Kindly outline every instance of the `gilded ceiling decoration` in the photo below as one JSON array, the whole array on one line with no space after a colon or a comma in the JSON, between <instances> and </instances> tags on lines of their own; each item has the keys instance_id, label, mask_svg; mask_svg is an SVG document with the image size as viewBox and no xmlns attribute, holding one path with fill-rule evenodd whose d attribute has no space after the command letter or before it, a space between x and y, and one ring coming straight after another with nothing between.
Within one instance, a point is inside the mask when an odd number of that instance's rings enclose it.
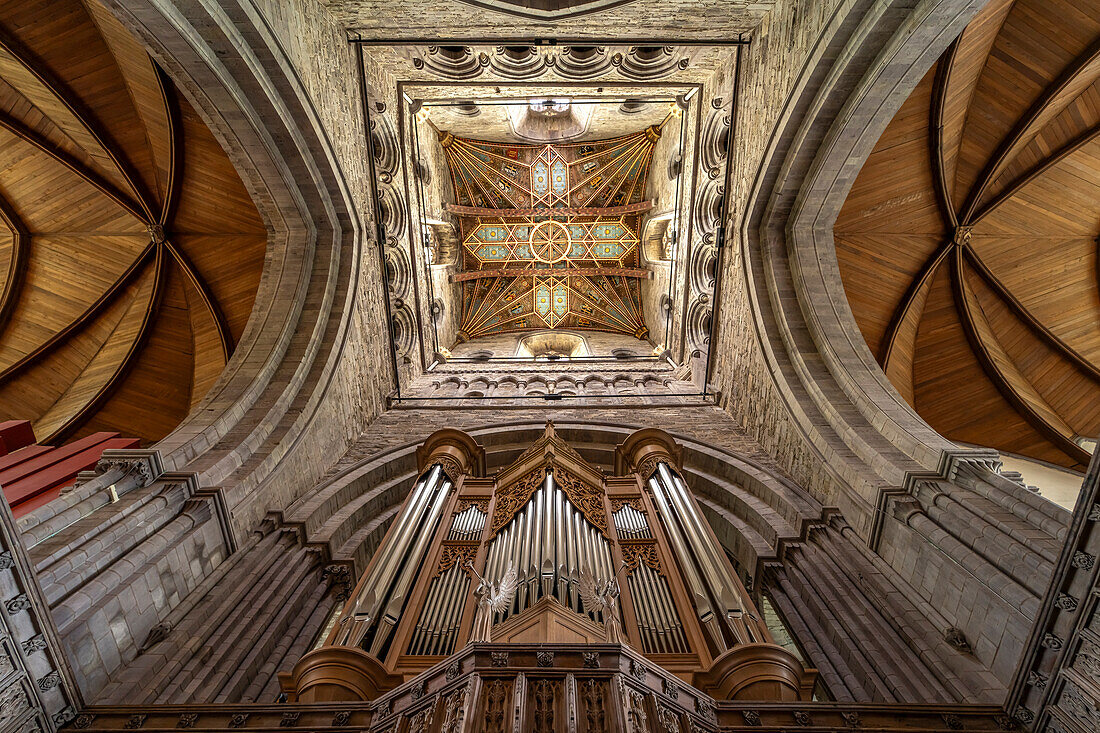
<instances>
[{"instance_id":1,"label":"gilded ceiling decoration","mask_svg":"<svg viewBox=\"0 0 1100 733\"><path fill-rule=\"evenodd\" d=\"M44 0L0 4L0 279L0 419L31 419L39 442L57 442L99 430L116 430L152 443L170 432L211 388L232 353L250 314L263 263L267 231L236 173L208 129L134 37L94 0Z\"/></svg>"},{"instance_id":2,"label":"gilded ceiling decoration","mask_svg":"<svg viewBox=\"0 0 1100 733\"><path fill-rule=\"evenodd\" d=\"M460 138L444 131L439 135L449 163L456 203L448 208L460 217L462 236L462 265L455 277L464 287L460 340L502 332L552 328L610 331L643 338L648 334L642 311L639 280L648 274L640 265L638 228L640 216L652 206L644 197L653 149L662 132L659 124L638 132L603 141L538 145L513 145Z\"/></svg>"},{"instance_id":3,"label":"gilded ceiling decoration","mask_svg":"<svg viewBox=\"0 0 1100 733\"><path fill-rule=\"evenodd\" d=\"M935 429L950 437L1081 469L1089 458L1083 442L1100 434L1100 296L1097 251L1100 216L1100 21L1094 5L1044 0L994 0L978 15L913 92L884 133L852 189L835 226L837 253L848 298L864 337L895 387Z\"/></svg>"}]
</instances>

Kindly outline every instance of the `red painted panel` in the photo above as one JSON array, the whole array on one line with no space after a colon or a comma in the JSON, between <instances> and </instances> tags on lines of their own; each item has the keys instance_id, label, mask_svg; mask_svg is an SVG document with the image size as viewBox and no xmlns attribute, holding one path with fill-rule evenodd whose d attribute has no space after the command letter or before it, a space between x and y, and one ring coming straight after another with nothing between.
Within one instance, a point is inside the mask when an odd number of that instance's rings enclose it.
<instances>
[{"instance_id":1,"label":"red painted panel","mask_svg":"<svg viewBox=\"0 0 1100 733\"><path fill-rule=\"evenodd\" d=\"M110 432L99 432L54 449L47 453L6 470L0 472L0 485L5 486L86 450L91 449L109 439L120 437L118 433Z\"/></svg>"},{"instance_id":2,"label":"red painted panel","mask_svg":"<svg viewBox=\"0 0 1100 733\"><path fill-rule=\"evenodd\" d=\"M31 445L17 450L4 456L0 456L0 471L5 471L19 464L46 453L55 450L50 446Z\"/></svg>"},{"instance_id":3,"label":"red painted panel","mask_svg":"<svg viewBox=\"0 0 1100 733\"><path fill-rule=\"evenodd\" d=\"M100 433L54 450L44 446L48 452L32 461L25 461L7 473L13 473L22 466L34 463L41 464L39 469L3 485L3 493L11 506L16 519L59 496L62 488L72 484L79 472L93 468L105 449L140 448L140 439L134 438L108 437L104 440L90 441L90 437L118 435L110 433Z\"/></svg>"},{"instance_id":4,"label":"red painted panel","mask_svg":"<svg viewBox=\"0 0 1100 733\"><path fill-rule=\"evenodd\" d=\"M0 423L0 456L34 444L36 441L30 421L24 420L9 420Z\"/></svg>"}]
</instances>

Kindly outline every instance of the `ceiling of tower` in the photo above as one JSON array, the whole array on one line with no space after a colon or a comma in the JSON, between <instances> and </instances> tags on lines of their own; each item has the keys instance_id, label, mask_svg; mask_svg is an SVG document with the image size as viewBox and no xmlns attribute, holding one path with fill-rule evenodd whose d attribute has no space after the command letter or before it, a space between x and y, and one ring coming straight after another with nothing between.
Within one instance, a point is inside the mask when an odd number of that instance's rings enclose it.
<instances>
[{"instance_id":1,"label":"ceiling of tower","mask_svg":"<svg viewBox=\"0 0 1100 733\"><path fill-rule=\"evenodd\" d=\"M1089 460L1084 443L1100 434L1100 290L1097 252L1100 216L1100 17L1085 4L1062 0L993 0L973 21L916 88L882 136L855 183L834 228L837 254L848 299L864 337L895 387L932 426L950 438L1079 468Z\"/></svg>"},{"instance_id":2,"label":"ceiling of tower","mask_svg":"<svg viewBox=\"0 0 1100 733\"><path fill-rule=\"evenodd\" d=\"M99 430L116 430L152 443L169 433L211 388L233 351L250 314L263 263L266 229L228 158L201 119L129 32L94 0L11 0L0 5L0 328L0 419L31 419L39 442L55 442Z\"/></svg>"},{"instance_id":3,"label":"ceiling of tower","mask_svg":"<svg viewBox=\"0 0 1100 733\"><path fill-rule=\"evenodd\" d=\"M646 181L662 127L660 123L617 138L586 143L527 145L488 142L456 137L447 130L439 133L450 170L456 204L449 207L461 221L462 267L454 279L464 283L460 340L509 331L552 328L609 331L644 338L646 333L639 282L648 272L639 265L639 216L653 206L645 197ZM567 100L531 103L536 115L550 114L565 118L571 108Z\"/></svg>"}]
</instances>

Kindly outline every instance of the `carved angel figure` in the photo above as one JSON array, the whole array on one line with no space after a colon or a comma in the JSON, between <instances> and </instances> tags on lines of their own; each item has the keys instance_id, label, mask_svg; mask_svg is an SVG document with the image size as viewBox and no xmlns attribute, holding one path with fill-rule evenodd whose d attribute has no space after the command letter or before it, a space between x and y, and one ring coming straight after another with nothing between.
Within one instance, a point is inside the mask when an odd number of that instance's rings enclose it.
<instances>
[{"instance_id":1,"label":"carved angel figure","mask_svg":"<svg viewBox=\"0 0 1100 733\"><path fill-rule=\"evenodd\" d=\"M497 583L490 582L477 573L472 562L467 560L465 567L479 582L474 592L477 604L477 608L469 640L469 643L490 642L494 614L509 609L518 586L516 569L510 564L505 576Z\"/></svg>"},{"instance_id":2,"label":"carved angel figure","mask_svg":"<svg viewBox=\"0 0 1100 733\"><path fill-rule=\"evenodd\" d=\"M585 609L590 612L601 612L605 629L605 640L609 643L625 643L625 638L623 634L617 605L620 589L616 577L603 582L599 581L586 570L582 570L578 588Z\"/></svg>"}]
</instances>

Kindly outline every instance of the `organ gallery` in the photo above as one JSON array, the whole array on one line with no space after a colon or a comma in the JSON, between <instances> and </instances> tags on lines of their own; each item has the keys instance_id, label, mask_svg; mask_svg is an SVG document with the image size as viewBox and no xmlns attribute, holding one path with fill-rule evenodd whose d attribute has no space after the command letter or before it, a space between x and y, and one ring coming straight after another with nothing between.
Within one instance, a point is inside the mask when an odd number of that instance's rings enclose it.
<instances>
[{"instance_id":1,"label":"organ gallery","mask_svg":"<svg viewBox=\"0 0 1100 733\"><path fill-rule=\"evenodd\" d=\"M547 424L545 432L512 464L486 476L484 450L469 435L449 428L435 432L416 450L420 473L365 574L359 580L322 646L306 654L282 680L286 692L297 701L381 700L386 709L407 715L455 715L454 709L469 709L469 730L491 729L515 695L518 718L533 730L558 730L557 723L583 706L590 730L630 730L626 718L647 714L632 702L653 685L680 691L671 698L683 707L692 696L697 714L724 700L791 701L811 699L815 674L775 641L684 482L677 443L660 429L637 430L616 448L614 476L593 467ZM439 711L416 701L440 684ZM623 718L613 699L626 705Z\"/></svg>"}]
</instances>

